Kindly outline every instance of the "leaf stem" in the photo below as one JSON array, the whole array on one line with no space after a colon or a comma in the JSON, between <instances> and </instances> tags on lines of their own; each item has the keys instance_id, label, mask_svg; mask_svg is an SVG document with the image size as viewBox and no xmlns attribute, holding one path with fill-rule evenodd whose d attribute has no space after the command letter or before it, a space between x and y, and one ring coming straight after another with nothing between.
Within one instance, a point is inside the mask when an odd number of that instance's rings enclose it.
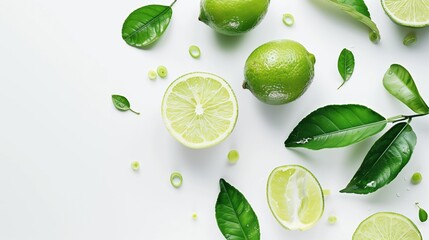
<instances>
[{"instance_id":1,"label":"leaf stem","mask_svg":"<svg viewBox=\"0 0 429 240\"><path fill-rule=\"evenodd\" d=\"M428 115L428 113L423 113L425 114L406 115L400 115L392 117L387 119L387 122L394 123L402 121L407 120L410 122L413 118Z\"/></svg>"},{"instance_id":2,"label":"leaf stem","mask_svg":"<svg viewBox=\"0 0 429 240\"><path fill-rule=\"evenodd\" d=\"M129 110L134 113L138 115L140 115L140 113L135 111L134 110L130 108Z\"/></svg>"},{"instance_id":3,"label":"leaf stem","mask_svg":"<svg viewBox=\"0 0 429 240\"><path fill-rule=\"evenodd\" d=\"M172 4L171 3L170 8L173 7L173 6L176 2L178 0L174 0Z\"/></svg>"}]
</instances>

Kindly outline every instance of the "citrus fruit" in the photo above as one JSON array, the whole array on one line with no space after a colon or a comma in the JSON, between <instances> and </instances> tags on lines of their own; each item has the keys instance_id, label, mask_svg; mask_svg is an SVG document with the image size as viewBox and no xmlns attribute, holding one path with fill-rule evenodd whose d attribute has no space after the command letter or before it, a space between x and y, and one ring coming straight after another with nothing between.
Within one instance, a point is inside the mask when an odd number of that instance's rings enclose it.
<instances>
[{"instance_id":1,"label":"citrus fruit","mask_svg":"<svg viewBox=\"0 0 429 240\"><path fill-rule=\"evenodd\" d=\"M246 61L244 70L245 80L243 84L243 88L248 89L260 100L265 103L275 105L288 103L295 100L304 93L311 83L314 76L314 67L315 59L314 55L308 52L300 43L290 40L278 40L266 43L255 49L250 55Z\"/></svg>"},{"instance_id":2,"label":"citrus fruit","mask_svg":"<svg viewBox=\"0 0 429 240\"><path fill-rule=\"evenodd\" d=\"M382 6L387 15L391 18L392 21L398 24L403 26L414 27L422 27L429 26L429 0L381 0Z\"/></svg>"},{"instance_id":3,"label":"citrus fruit","mask_svg":"<svg viewBox=\"0 0 429 240\"><path fill-rule=\"evenodd\" d=\"M274 216L282 226L290 230L306 230L312 227L322 216L324 209L324 199L322 189L319 183L312 173L302 166L294 165L287 165L285 166L277 167L270 174L267 185L267 197L269 206Z\"/></svg>"},{"instance_id":4,"label":"citrus fruit","mask_svg":"<svg viewBox=\"0 0 429 240\"><path fill-rule=\"evenodd\" d=\"M247 32L254 28L264 17L267 11L270 0L201 0L201 8L199 20L203 22L218 32L222 34L234 36Z\"/></svg>"},{"instance_id":5,"label":"citrus fruit","mask_svg":"<svg viewBox=\"0 0 429 240\"><path fill-rule=\"evenodd\" d=\"M380 212L370 216L362 222L360 224L353 235L352 240L374 240L378 239L399 240L421 240L422 236L417 228L411 220L404 216L396 213L388 212Z\"/></svg>"},{"instance_id":6,"label":"citrus fruit","mask_svg":"<svg viewBox=\"0 0 429 240\"><path fill-rule=\"evenodd\" d=\"M214 74L198 72L193 72L180 77L171 83L164 95L162 103L162 116L165 126L173 137L186 146L193 148L205 148L219 143L229 136L234 128L238 115L238 104L234 92L226 81Z\"/></svg>"}]
</instances>

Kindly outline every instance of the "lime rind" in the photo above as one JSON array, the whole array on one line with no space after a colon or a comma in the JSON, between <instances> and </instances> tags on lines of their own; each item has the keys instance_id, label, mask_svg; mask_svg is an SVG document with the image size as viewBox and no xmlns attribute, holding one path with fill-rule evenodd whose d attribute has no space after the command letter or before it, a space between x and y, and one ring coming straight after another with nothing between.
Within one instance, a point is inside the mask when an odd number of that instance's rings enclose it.
<instances>
[{"instance_id":1,"label":"lime rind","mask_svg":"<svg viewBox=\"0 0 429 240\"><path fill-rule=\"evenodd\" d=\"M235 94L229 84L223 79L211 73L198 72L194 72L182 76L172 82L165 92L162 103L161 111L165 126L171 135L179 142L188 147L196 149L211 147L223 141L230 135L234 128L238 117L238 105ZM207 99L207 96L214 93L222 94L223 98L221 102L216 98ZM197 111L203 110L196 105L207 106L200 115L196 121ZM218 86L217 92L210 91L214 84ZM197 93L195 89L200 89L201 91ZM200 82L201 78L206 81Z\"/></svg>"},{"instance_id":2,"label":"lime rind","mask_svg":"<svg viewBox=\"0 0 429 240\"><path fill-rule=\"evenodd\" d=\"M363 14L357 11L353 6L345 4L338 0L328 0L328 2L341 9L348 14L354 18L367 26L370 30L370 39L372 42L376 42L380 41L381 38L379 30L375 23L371 20L369 13L368 11L364 12L365 14ZM367 13L368 13L368 15L364 15Z\"/></svg>"},{"instance_id":3,"label":"lime rind","mask_svg":"<svg viewBox=\"0 0 429 240\"><path fill-rule=\"evenodd\" d=\"M317 179L310 171L303 167L298 165L286 165L275 168L270 174L267 185L267 199L270 210L275 218L281 226L289 230L299 230L304 231L309 229L315 225L319 221L323 214L324 210L324 200L323 191ZM279 183L285 183L289 184L289 182L294 176L299 175L296 182L299 191L294 192L291 187L287 187L284 190L284 195L296 195L293 197L297 199L301 202L295 206L282 202L276 201L272 199L272 191L278 191L279 179L275 176L279 171L288 172L286 176L282 176L283 180ZM317 186L316 191L312 191L306 197L305 184L309 184L310 181L313 186ZM282 213L287 213L281 216L276 212L279 208L283 208ZM316 213L316 216L307 217L308 213Z\"/></svg>"},{"instance_id":4,"label":"lime rind","mask_svg":"<svg viewBox=\"0 0 429 240\"><path fill-rule=\"evenodd\" d=\"M387 233L390 240L422 240L422 236L419 230L415 224L408 218L400 214L392 212L379 212L370 216L361 222L355 231L352 237L352 240L366 240L381 239L385 239L382 234L388 231ZM382 226L381 222L382 223L388 223L390 226Z\"/></svg>"}]
</instances>

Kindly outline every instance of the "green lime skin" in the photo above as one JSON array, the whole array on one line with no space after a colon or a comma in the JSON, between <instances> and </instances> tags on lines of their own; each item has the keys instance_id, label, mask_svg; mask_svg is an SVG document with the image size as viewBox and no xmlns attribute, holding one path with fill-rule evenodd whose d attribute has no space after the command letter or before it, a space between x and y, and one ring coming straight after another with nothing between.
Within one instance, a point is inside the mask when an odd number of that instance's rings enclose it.
<instances>
[{"instance_id":1,"label":"green lime skin","mask_svg":"<svg viewBox=\"0 0 429 240\"><path fill-rule=\"evenodd\" d=\"M266 43L254 50L247 59L244 70L245 80L242 87L251 91L254 96L263 102L272 105L276 105L285 104L294 101L302 95L310 85L314 76L314 65L316 61L315 56L307 51L306 48L299 43L291 40L279 40Z\"/></svg>"},{"instance_id":2,"label":"green lime skin","mask_svg":"<svg viewBox=\"0 0 429 240\"><path fill-rule=\"evenodd\" d=\"M201 0L201 9L199 19L219 33L226 35L233 36L240 35L249 31L259 24L266 14L270 1L271 0Z\"/></svg>"}]
</instances>

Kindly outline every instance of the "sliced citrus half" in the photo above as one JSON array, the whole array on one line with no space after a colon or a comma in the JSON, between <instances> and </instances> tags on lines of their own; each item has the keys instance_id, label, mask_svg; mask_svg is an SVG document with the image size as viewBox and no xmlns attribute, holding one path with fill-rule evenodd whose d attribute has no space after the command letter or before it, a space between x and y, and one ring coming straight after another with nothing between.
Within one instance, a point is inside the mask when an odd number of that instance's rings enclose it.
<instances>
[{"instance_id":1,"label":"sliced citrus half","mask_svg":"<svg viewBox=\"0 0 429 240\"><path fill-rule=\"evenodd\" d=\"M360 224L353 235L352 240L373 240L377 239L400 240L422 240L422 236L418 229L412 221L406 217L400 214L389 212L380 212L370 216L362 222Z\"/></svg>"},{"instance_id":2,"label":"sliced citrus half","mask_svg":"<svg viewBox=\"0 0 429 240\"><path fill-rule=\"evenodd\" d=\"M304 167L296 165L287 165L285 166L277 167L270 174L267 185L267 194L268 204L274 216L282 226L290 230L306 230L310 228L319 221L324 211L324 200L322 188L313 174Z\"/></svg>"},{"instance_id":3,"label":"sliced citrus half","mask_svg":"<svg viewBox=\"0 0 429 240\"><path fill-rule=\"evenodd\" d=\"M387 15L396 23L400 25L412 27L422 27L429 26L429 0L381 0L382 6Z\"/></svg>"},{"instance_id":4,"label":"sliced citrus half","mask_svg":"<svg viewBox=\"0 0 429 240\"><path fill-rule=\"evenodd\" d=\"M210 73L195 72L184 75L173 81L167 89L164 95L162 105L162 116L165 126L173 137L186 146L192 148L204 148L212 146L219 143L228 137L234 128L238 115L238 104L234 93L232 89L226 81L218 76Z\"/></svg>"}]
</instances>

